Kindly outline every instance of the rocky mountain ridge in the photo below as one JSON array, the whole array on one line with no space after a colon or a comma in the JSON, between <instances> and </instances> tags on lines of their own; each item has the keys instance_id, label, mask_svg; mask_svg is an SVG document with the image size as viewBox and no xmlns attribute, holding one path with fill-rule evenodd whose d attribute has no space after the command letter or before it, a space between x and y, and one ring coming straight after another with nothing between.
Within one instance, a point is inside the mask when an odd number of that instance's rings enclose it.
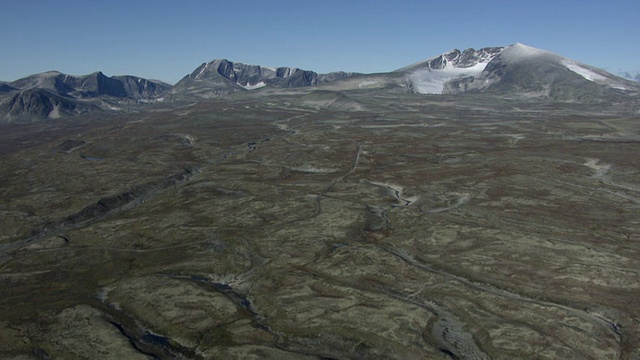
<instances>
[{"instance_id":1,"label":"rocky mountain ridge","mask_svg":"<svg viewBox=\"0 0 640 360\"><path fill-rule=\"evenodd\" d=\"M210 98L223 95L266 87L277 88L291 88L312 86L356 75L355 73L343 72L334 72L326 74L319 74L313 71L300 69L295 67L280 67L276 68L257 65L251 65L238 62L233 62L226 59L216 59L208 63L204 63L182 79L174 86L169 95L170 100L176 100L195 97L200 98Z\"/></svg>"},{"instance_id":2,"label":"rocky mountain ridge","mask_svg":"<svg viewBox=\"0 0 640 360\"><path fill-rule=\"evenodd\" d=\"M475 66L479 63L487 63L503 51L506 47L486 47L477 50L470 48L464 50L454 49L439 55L417 63L408 66L395 71L398 72L405 72L409 70L414 70L427 68L433 70L442 70L448 67L463 68L470 68Z\"/></svg>"}]
</instances>

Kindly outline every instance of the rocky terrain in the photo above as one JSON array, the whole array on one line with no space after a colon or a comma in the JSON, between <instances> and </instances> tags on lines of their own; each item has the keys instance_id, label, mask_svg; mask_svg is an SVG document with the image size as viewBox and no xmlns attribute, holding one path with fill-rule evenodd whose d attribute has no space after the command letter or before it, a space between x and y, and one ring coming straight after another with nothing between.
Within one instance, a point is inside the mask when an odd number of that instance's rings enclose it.
<instances>
[{"instance_id":1,"label":"rocky terrain","mask_svg":"<svg viewBox=\"0 0 640 360\"><path fill-rule=\"evenodd\" d=\"M0 358L19 359L139 358L144 359L515 359L640 359L640 198L640 120L633 92L595 102L587 96L568 100L485 91L436 95L411 93L406 71L386 74L356 75L321 85L290 88L265 87L192 103L149 103L135 112L115 112L108 118L92 110L80 116L31 123L2 125L0 144Z\"/></svg>"}]
</instances>

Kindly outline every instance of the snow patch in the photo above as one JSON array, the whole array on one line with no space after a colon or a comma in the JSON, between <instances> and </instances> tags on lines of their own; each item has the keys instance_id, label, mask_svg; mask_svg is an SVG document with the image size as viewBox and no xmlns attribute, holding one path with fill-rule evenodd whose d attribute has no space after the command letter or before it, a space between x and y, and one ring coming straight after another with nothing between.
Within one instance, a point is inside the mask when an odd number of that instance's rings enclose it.
<instances>
[{"instance_id":1,"label":"snow patch","mask_svg":"<svg viewBox=\"0 0 640 360\"><path fill-rule=\"evenodd\" d=\"M448 63L447 64L444 69L424 69L413 72L409 77L410 80L413 84L415 91L422 94L442 94L445 84L450 81L457 78L467 76L476 76L480 75L489 62L480 62L472 67L464 68L458 68Z\"/></svg>"},{"instance_id":2,"label":"snow patch","mask_svg":"<svg viewBox=\"0 0 640 360\"><path fill-rule=\"evenodd\" d=\"M607 78L577 63L567 60L563 61L563 63L568 69L580 75L586 79L593 82L598 81L602 81L607 80Z\"/></svg>"},{"instance_id":3,"label":"snow patch","mask_svg":"<svg viewBox=\"0 0 640 360\"><path fill-rule=\"evenodd\" d=\"M266 83L262 81L263 82L261 82L254 84L247 83L246 85L238 84L239 85L244 88L248 90L252 90L261 88L266 86Z\"/></svg>"},{"instance_id":4,"label":"snow patch","mask_svg":"<svg viewBox=\"0 0 640 360\"><path fill-rule=\"evenodd\" d=\"M363 87L376 84L378 82L376 81L364 81L359 84L358 83L358 87Z\"/></svg>"},{"instance_id":5,"label":"snow patch","mask_svg":"<svg viewBox=\"0 0 640 360\"><path fill-rule=\"evenodd\" d=\"M325 173L334 173L338 171L337 169L327 168L320 168L312 166L300 166L298 167L289 167L290 170L306 173L316 173L320 174Z\"/></svg>"},{"instance_id":6,"label":"snow patch","mask_svg":"<svg viewBox=\"0 0 640 360\"><path fill-rule=\"evenodd\" d=\"M293 67L287 67L278 69L285 69L284 73L282 73L282 77L285 78L292 76L299 70L299 68Z\"/></svg>"},{"instance_id":7,"label":"snow patch","mask_svg":"<svg viewBox=\"0 0 640 360\"><path fill-rule=\"evenodd\" d=\"M599 178L603 178L607 175L611 168L611 164L603 164L599 163L601 159L593 158L587 158L585 163L583 165L587 166L588 167L594 171L594 177Z\"/></svg>"},{"instance_id":8,"label":"snow patch","mask_svg":"<svg viewBox=\"0 0 640 360\"><path fill-rule=\"evenodd\" d=\"M52 119L59 119L61 116L60 112L59 105L55 105L53 110L49 113L48 117Z\"/></svg>"}]
</instances>

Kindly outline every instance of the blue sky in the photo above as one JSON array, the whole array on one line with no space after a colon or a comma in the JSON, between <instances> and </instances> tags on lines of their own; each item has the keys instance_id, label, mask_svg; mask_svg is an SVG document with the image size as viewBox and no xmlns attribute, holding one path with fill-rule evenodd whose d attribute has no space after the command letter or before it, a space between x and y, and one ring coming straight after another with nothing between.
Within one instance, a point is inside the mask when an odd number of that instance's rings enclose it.
<instances>
[{"instance_id":1,"label":"blue sky","mask_svg":"<svg viewBox=\"0 0 640 360\"><path fill-rule=\"evenodd\" d=\"M0 0L0 80L10 81L33 73L54 70L76 75L87 74L99 70L110 76L128 74L174 83L202 63L218 58L269 66L294 66L319 72L344 70L369 73L390 71L455 48L498 46L519 42L547 50L617 73L624 71L634 74L640 72L640 0L563 0L423 1L403 0L390 1L278 0L273 1L159 0Z\"/></svg>"}]
</instances>

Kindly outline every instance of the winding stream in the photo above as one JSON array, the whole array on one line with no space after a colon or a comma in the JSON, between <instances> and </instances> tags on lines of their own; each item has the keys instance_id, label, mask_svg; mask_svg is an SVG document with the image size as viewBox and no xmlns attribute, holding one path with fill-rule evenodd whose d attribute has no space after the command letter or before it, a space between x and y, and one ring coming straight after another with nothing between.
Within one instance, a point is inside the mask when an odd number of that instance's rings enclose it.
<instances>
[{"instance_id":1,"label":"winding stream","mask_svg":"<svg viewBox=\"0 0 640 360\"><path fill-rule=\"evenodd\" d=\"M405 197L403 194L404 188L400 186L392 184L375 182L369 181L370 184L389 190L394 198L397 200L398 204L396 205L392 205L392 207L404 207L409 206L413 203L418 200L418 196Z\"/></svg>"}]
</instances>

